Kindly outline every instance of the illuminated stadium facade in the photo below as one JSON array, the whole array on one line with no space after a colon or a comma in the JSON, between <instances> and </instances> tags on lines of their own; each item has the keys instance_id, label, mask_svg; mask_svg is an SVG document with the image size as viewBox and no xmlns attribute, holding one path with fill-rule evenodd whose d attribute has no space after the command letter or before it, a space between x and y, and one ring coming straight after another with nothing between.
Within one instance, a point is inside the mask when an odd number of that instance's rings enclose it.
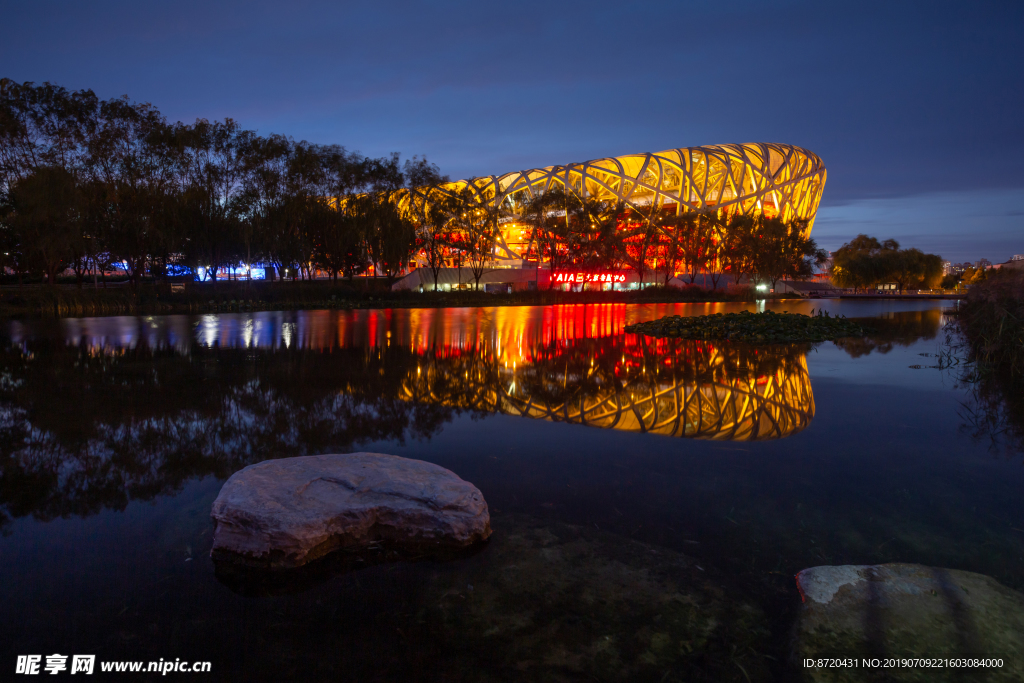
<instances>
[{"instance_id":1,"label":"illuminated stadium facade","mask_svg":"<svg viewBox=\"0 0 1024 683\"><path fill-rule=\"evenodd\" d=\"M812 228L826 178L826 170L820 158L808 150L790 145L771 143L746 143L673 149L656 153L638 154L457 181L444 186L443 191L457 192L468 188L482 202L503 207L510 217L503 221L495 255L495 266L519 267L531 251L530 232L515 221L526 200L552 189L561 188L585 197L622 202L631 207L649 209L652 203L665 212L678 213L711 209L731 213L777 215L787 222L795 219L806 220ZM419 215L430 200L425 188L411 190L400 200L404 207Z\"/></svg>"}]
</instances>

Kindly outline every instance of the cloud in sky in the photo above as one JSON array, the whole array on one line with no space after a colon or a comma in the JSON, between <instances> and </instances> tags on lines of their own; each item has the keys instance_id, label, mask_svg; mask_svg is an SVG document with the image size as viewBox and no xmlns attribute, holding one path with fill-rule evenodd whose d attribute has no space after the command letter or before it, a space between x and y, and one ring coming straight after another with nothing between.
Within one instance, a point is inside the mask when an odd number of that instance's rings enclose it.
<instances>
[{"instance_id":1,"label":"cloud in sky","mask_svg":"<svg viewBox=\"0 0 1024 683\"><path fill-rule=\"evenodd\" d=\"M20 81L46 81L154 103L172 120L233 117L246 127L321 142L339 143L367 154L425 154L453 178L690 145L759 141L794 143L820 154L829 170L825 204L854 206L856 201L1024 187L1024 2L821 2L814 0L687 2L677 0L502 3L402 0L386 3L299 0L291 3L191 0L163 3L110 0L90 3L0 0L5 39L0 42L0 75ZM981 234L1003 230L1003 222L978 223Z\"/></svg>"}]
</instances>

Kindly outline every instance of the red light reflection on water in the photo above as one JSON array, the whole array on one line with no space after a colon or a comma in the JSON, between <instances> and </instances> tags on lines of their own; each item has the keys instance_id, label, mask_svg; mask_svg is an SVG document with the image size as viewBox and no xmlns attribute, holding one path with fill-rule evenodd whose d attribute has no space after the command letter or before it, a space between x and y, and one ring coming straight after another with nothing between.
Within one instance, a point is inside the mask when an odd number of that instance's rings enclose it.
<instances>
[{"instance_id":1,"label":"red light reflection on water","mask_svg":"<svg viewBox=\"0 0 1024 683\"><path fill-rule=\"evenodd\" d=\"M418 353L451 354L473 350L497 353L502 361L530 362L536 350L569 345L578 340L625 336L617 345L631 346L639 342L635 335L624 335L625 324L668 315L698 315L716 312L756 310L755 304L609 304L506 307L289 311L155 316L119 316L10 323L10 340L16 344L41 334L63 336L68 344L83 345L96 354L143 344L152 347L175 347L186 353L193 344L234 348L330 350L336 348L377 348L397 343ZM668 341L647 339L646 348L656 350Z\"/></svg>"}]
</instances>

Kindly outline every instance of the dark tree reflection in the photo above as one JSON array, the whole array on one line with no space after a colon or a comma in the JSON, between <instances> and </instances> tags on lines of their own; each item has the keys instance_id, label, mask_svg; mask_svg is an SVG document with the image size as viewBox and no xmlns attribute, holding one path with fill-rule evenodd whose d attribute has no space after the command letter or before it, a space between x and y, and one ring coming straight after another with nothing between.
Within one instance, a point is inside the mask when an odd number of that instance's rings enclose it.
<instances>
[{"instance_id":1,"label":"dark tree reflection","mask_svg":"<svg viewBox=\"0 0 1024 683\"><path fill-rule=\"evenodd\" d=\"M847 338L838 340L834 343L855 358L866 356L874 352L885 354L897 347L908 347L923 339L935 339L946 320L947 316L940 308L920 311L891 312L876 318L865 319L861 321L868 333L863 337Z\"/></svg>"},{"instance_id":2,"label":"dark tree reflection","mask_svg":"<svg viewBox=\"0 0 1024 683\"><path fill-rule=\"evenodd\" d=\"M366 441L431 437L460 409L437 403L410 402L399 394L403 379L416 362L411 351L396 347L366 351L357 349L324 351L197 348L185 356L171 349L133 348L104 353L43 342L3 351L0 392L0 514L6 519L32 514L41 519L94 513L103 508L123 509L130 500L144 500L176 491L188 480L212 475L223 479L242 467L264 459L349 450Z\"/></svg>"},{"instance_id":3,"label":"dark tree reflection","mask_svg":"<svg viewBox=\"0 0 1024 683\"><path fill-rule=\"evenodd\" d=\"M980 441L987 441L991 451L1004 453L1008 458L1024 454L1024 380L1005 370L980 361L972 352L963 332L960 321L954 315L945 326L944 350L939 356L939 366L950 372L955 382L966 391L959 413L962 420L961 429Z\"/></svg>"}]
</instances>

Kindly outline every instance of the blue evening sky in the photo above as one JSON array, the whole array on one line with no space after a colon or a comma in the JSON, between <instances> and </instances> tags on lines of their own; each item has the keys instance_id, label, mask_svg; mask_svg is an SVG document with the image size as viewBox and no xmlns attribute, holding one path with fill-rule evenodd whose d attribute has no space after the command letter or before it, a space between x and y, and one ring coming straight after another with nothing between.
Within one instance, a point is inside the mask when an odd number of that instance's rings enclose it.
<instances>
[{"instance_id":1,"label":"blue evening sky","mask_svg":"<svg viewBox=\"0 0 1024 683\"><path fill-rule=\"evenodd\" d=\"M830 173L814 235L821 245L832 250L861 231L956 259L1003 261L1024 249L1024 2L1000 2L822 2L818 0L662 2L414 2L218 2L214 0L57 2L0 0L0 77L93 89L101 98L123 95L157 105L170 120L231 117L260 132L346 146L367 155L424 154L454 178L684 146L747 141L785 142L808 148L822 157Z\"/></svg>"}]
</instances>

